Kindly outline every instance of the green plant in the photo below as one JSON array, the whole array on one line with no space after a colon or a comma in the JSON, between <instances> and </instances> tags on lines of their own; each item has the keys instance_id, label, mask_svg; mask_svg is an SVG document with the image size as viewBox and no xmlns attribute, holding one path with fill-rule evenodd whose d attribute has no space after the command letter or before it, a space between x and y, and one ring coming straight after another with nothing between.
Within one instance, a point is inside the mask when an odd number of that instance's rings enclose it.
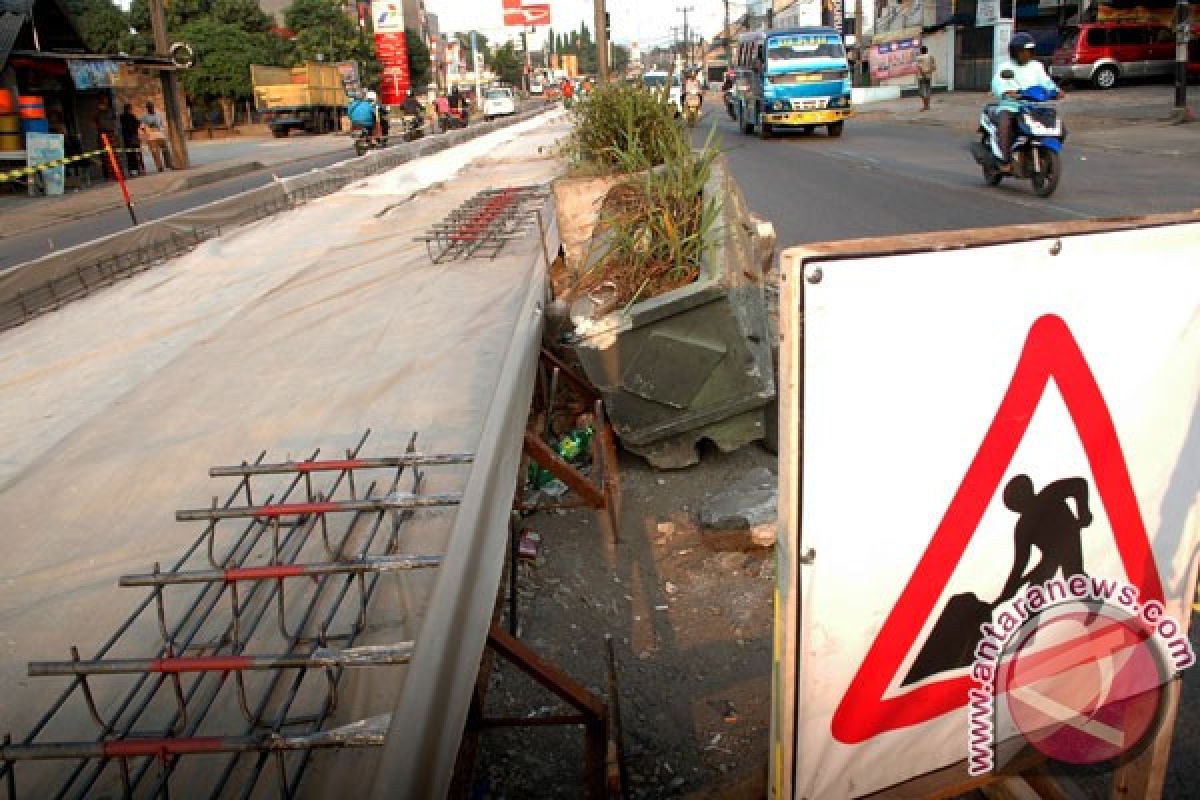
<instances>
[{"instance_id":1,"label":"green plant","mask_svg":"<svg viewBox=\"0 0 1200 800\"><path fill-rule=\"evenodd\" d=\"M719 152L715 139L715 126L702 149L694 150L686 138L672 139L660 165L619 185L610 194L602 211L599 228L605 249L581 282L585 288L609 281L617 286L619 300L626 305L693 282L700 272L720 211L720 198L703 193L712 173L712 165Z\"/></svg>"},{"instance_id":2,"label":"green plant","mask_svg":"<svg viewBox=\"0 0 1200 800\"><path fill-rule=\"evenodd\" d=\"M685 135L675 121L673 109L661 95L638 85L626 84L600 85L573 106L574 132L568 144L568 153L576 172L639 172L664 163L669 155L687 147Z\"/></svg>"}]
</instances>

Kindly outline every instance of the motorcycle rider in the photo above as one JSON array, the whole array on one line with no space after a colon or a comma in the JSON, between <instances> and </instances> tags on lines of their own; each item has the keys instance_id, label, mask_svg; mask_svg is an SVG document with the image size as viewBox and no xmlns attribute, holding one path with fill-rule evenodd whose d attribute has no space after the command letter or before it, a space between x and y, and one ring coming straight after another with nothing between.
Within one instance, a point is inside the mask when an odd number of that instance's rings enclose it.
<instances>
[{"instance_id":1,"label":"motorcycle rider","mask_svg":"<svg viewBox=\"0 0 1200 800\"><path fill-rule=\"evenodd\" d=\"M402 109L407 118L406 123L417 128L421 126L425 112L413 89L409 89L402 107Z\"/></svg>"},{"instance_id":2,"label":"motorcycle rider","mask_svg":"<svg viewBox=\"0 0 1200 800\"><path fill-rule=\"evenodd\" d=\"M1011 60L1000 64L991 85L993 94L998 98L996 119L998 144L1003 155L1000 172L1012 173L1011 150L1016 134L1021 92L1038 85L1054 94L1059 94L1058 87L1049 76L1041 62L1034 59L1035 41L1029 33L1019 31L1011 38L1008 48Z\"/></svg>"},{"instance_id":3,"label":"motorcycle rider","mask_svg":"<svg viewBox=\"0 0 1200 800\"><path fill-rule=\"evenodd\" d=\"M348 104L347 113L354 131L366 130L370 136L373 132L376 120L376 114L374 105L368 98L368 93L360 90L353 97Z\"/></svg>"},{"instance_id":4,"label":"motorcycle rider","mask_svg":"<svg viewBox=\"0 0 1200 800\"><path fill-rule=\"evenodd\" d=\"M700 108L702 108L703 102L703 94L701 85L697 73L693 71L689 73L684 84L684 94L685 100L688 94L694 94L700 99Z\"/></svg>"}]
</instances>

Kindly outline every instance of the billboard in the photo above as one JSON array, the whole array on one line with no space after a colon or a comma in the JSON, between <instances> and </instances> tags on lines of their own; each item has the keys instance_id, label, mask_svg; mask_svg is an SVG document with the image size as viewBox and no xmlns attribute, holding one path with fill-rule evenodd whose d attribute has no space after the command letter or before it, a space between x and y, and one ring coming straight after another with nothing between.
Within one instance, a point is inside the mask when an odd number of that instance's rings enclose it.
<instances>
[{"instance_id":1,"label":"billboard","mask_svg":"<svg viewBox=\"0 0 1200 800\"><path fill-rule=\"evenodd\" d=\"M550 5L543 3L532 3L527 0L502 0L502 6L505 26L520 27L526 27L547 26L551 24L551 14Z\"/></svg>"},{"instance_id":2,"label":"billboard","mask_svg":"<svg viewBox=\"0 0 1200 800\"><path fill-rule=\"evenodd\" d=\"M926 796L975 776L996 779L1014 753L1032 747L1057 762L1097 765L1148 743L1170 702L1166 684L1197 660L1186 635L1200 544L1200 278L1194 259L1200 212L1166 217L997 228L796 247L783 254L779 555L771 770L774 798L861 797L891 786L890 796ZM1145 266L1137 281L1128 281L1130 258ZM920 776L920 792L902 784Z\"/></svg>"},{"instance_id":3,"label":"billboard","mask_svg":"<svg viewBox=\"0 0 1200 800\"><path fill-rule=\"evenodd\" d=\"M868 52L868 59L873 80L878 81L894 78L917 75L916 61L922 41L918 35L889 41L873 43Z\"/></svg>"},{"instance_id":4,"label":"billboard","mask_svg":"<svg viewBox=\"0 0 1200 800\"><path fill-rule=\"evenodd\" d=\"M372 22L375 34L376 54L382 70L380 82L379 101L382 105L395 106L403 103L411 83L410 79L403 9L400 0L378 0L371 4Z\"/></svg>"}]
</instances>

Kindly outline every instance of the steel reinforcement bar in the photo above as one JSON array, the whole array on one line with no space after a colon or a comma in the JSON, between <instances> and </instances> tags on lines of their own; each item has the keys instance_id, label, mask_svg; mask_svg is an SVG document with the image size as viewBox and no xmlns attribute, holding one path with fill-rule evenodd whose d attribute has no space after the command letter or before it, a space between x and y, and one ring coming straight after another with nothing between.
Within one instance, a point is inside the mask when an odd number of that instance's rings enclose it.
<instances>
[{"instance_id":1,"label":"steel reinforcement bar","mask_svg":"<svg viewBox=\"0 0 1200 800\"><path fill-rule=\"evenodd\" d=\"M441 567L441 555L398 554L402 524L420 504L423 466L470 464L470 454L423 455L415 452L415 434L402 456L368 459L359 455L369 431L343 459L319 460L319 450L302 462L264 463L265 454L236 468L216 467L238 481L218 511L243 510L231 516L199 514L208 524L170 570L122 577L120 585L152 589L92 659L82 659L72 646L70 660L31 662L29 675L68 677L71 683L19 744L6 737L0 745L0 773L11 797L17 797L17 764L41 762L25 794L38 797L83 797L119 786L123 796L168 796L171 779L187 755L225 755L224 767L187 773L188 792L213 796L260 794L267 765L274 760L275 790L282 796L293 795L316 749L382 746L389 721L387 713L329 730L325 726L337 704L337 689L345 668L386 668L411 662L415 644L356 645L382 574ZM50 738L64 730L79 733L69 709L78 702L91 718L95 736L91 740ZM190 601L169 625L164 595L175 586L192 585ZM307 591L293 595L303 610L289 627L283 584L300 576ZM161 641L156 654L145 658L113 657L114 651L136 649L150 631ZM240 532L222 556L214 555L217 528L236 523ZM253 490L251 481L284 481L276 492ZM303 513L255 513L280 507L309 506ZM330 562L314 562L303 557L311 551L330 553ZM242 674L250 672L266 676L252 690ZM278 629L263 624L272 607L277 609ZM231 713L245 722L241 731L228 731ZM221 563L220 569L188 569L192 563ZM406 470L411 476L410 491L397 491ZM117 692L108 681L119 675L124 677ZM357 584L358 604L345 603ZM318 688L308 675L324 675ZM247 563L267 556L269 564Z\"/></svg>"}]
</instances>

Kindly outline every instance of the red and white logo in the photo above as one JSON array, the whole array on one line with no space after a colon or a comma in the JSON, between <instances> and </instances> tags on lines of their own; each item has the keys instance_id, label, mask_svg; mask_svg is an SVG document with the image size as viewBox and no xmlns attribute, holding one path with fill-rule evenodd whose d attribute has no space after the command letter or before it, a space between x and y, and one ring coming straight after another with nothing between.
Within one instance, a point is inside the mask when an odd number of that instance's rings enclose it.
<instances>
[{"instance_id":1,"label":"red and white logo","mask_svg":"<svg viewBox=\"0 0 1200 800\"><path fill-rule=\"evenodd\" d=\"M1010 718L1023 738L1051 759L1074 764L1093 764L1107 761L1127 753L1154 732L1170 671L1164 664L1152 633L1134 619L1100 603L1085 609L1073 604L1045 612L1015 640L1013 650L997 674L996 697L1004 696Z\"/></svg>"}]
</instances>

